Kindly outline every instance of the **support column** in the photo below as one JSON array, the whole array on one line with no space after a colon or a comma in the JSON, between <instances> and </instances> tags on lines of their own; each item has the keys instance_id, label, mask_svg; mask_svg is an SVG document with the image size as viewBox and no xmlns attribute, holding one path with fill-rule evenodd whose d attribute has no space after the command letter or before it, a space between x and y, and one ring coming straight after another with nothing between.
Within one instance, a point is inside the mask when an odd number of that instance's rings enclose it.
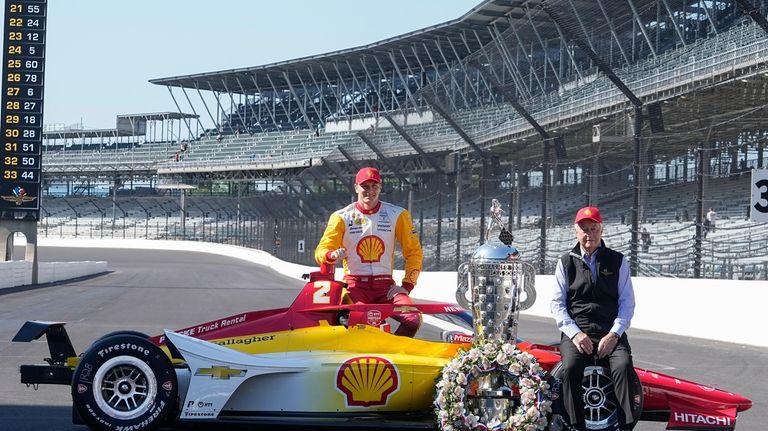
<instances>
[{"instance_id":1,"label":"support column","mask_svg":"<svg viewBox=\"0 0 768 431\"><path fill-rule=\"evenodd\" d=\"M550 144L550 140L544 140L543 153L542 174L542 194L540 224L539 264L538 273L541 274L546 274L547 222L547 217L548 207L547 203L548 199L548 190L550 179L549 170Z\"/></svg>"},{"instance_id":2,"label":"support column","mask_svg":"<svg viewBox=\"0 0 768 431\"><path fill-rule=\"evenodd\" d=\"M462 263L461 250L461 191L462 187L461 170L461 154L457 151L455 154L455 171L456 179L455 183L456 191L455 210L456 226L455 241L456 239L455 262L457 268Z\"/></svg>"},{"instance_id":3,"label":"support column","mask_svg":"<svg viewBox=\"0 0 768 431\"><path fill-rule=\"evenodd\" d=\"M509 182L508 189L509 187L509 198L508 205L509 209L508 218L507 229L511 232L513 231L514 219L514 215L517 211L517 206L515 201L515 197L517 193L517 183L515 180L516 171L515 173L515 165L514 161L510 163Z\"/></svg>"},{"instance_id":4,"label":"support column","mask_svg":"<svg viewBox=\"0 0 768 431\"><path fill-rule=\"evenodd\" d=\"M704 184L703 180L704 176L703 166L706 161L705 151L703 147L707 143L703 143L701 148L697 149L699 163L698 163L696 175L697 179L696 185L697 189L696 194L696 214L694 218L696 222L695 228L694 247L694 251L693 278L700 278L702 273L703 229L702 225L704 217L703 193L704 189Z\"/></svg>"},{"instance_id":5,"label":"support column","mask_svg":"<svg viewBox=\"0 0 768 431\"><path fill-rule=\"evenodd\" d=\"M31 262L31 284L38 284L37 222L24 220L0 220L0 241L5 247L3 255L5 261L13 260L14 232L20 232L24 234L26 238L25 261Z\"/></svg>"},{"instance_id":6,"label":"support column","mask_svg":"<svg viewBox=\"0 0 768 431\"><path fill-rule=\"evenodd\" d=\"M486 158L483 158L481 168L481 172L479 181L480 191L480 237L479 239L480 245L484 244L486 239L485 236L486 229L487 229L485 221L486 207L486 186L488 174L488 163Z\"/></svg>"},{"instance_id":7,"label":"support column","mask_svg":"<svg viewBox=\"0 0 768 431\"><path fill-rule=\"evenodd\" d=\"M437 181L437 212L436 216L437 220L436 243L436 253L435 270L441 270L441 253L442 231L442 206L443 184L445 177L442 173L436 173L435 178Z\"/></svg>"},{"instance_id":8,"label":"support column","mask_svg":"<svg viewBox=\"0 0 768 431\"><path fill-rule=\"evenodd\" d=\"M186 218L187 214L186 209L186 191L183 187L180 190L180 197L181 225L181 229L182 235L186 235Z\"/></svg>"},{"instance_id":9,"label":"support column","mask_svg":"<svg viewBox=\"0 0 768 431\"><path fill-rule=\"evenodd\" d=\"M636 106L634 110L634 128L633 132L634 150L634 157L633 180L634 184L633 195L633 205L631 210L632 214L631 225L630 260L631 276L637 275L638 261L638 243L640 190L641 184L640 178L642 173L641 164L641 131L643 118L641 106Z\"/></svg>"}]
</instances>

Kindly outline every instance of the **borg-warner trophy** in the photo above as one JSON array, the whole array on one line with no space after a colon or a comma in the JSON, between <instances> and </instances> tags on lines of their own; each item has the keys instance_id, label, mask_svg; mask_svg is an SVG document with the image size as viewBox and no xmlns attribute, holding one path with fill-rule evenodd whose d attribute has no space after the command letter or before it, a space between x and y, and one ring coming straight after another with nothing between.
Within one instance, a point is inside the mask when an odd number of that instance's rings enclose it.
<instances>
[{"instance_id":1,"label":"borg-warner trophy","mask_svg":"<svg viewBox=\"0 0 768 431\"><path fill-rule=\"evenodd\" d=\"M532 306L536 298L534 287L535 271L533 266L520 260L520 252L512 244L513 236L504 226L501 219L503 211L498 200L493 199L490 211L490 220L486 233L486 243L477 248L468 261L460 265L458 271L458 285L456 296L458 304L472 312L474 325L474 346L480 346L491 341L515 343L519 316L519 312ZM487 424L493 420L505 421L514 407L513 395L511 386L502 373L492 371L479 375L477 385L472 385L467 394L468 408L480 412L480 421Z\"/></svg>"}]
</instances>

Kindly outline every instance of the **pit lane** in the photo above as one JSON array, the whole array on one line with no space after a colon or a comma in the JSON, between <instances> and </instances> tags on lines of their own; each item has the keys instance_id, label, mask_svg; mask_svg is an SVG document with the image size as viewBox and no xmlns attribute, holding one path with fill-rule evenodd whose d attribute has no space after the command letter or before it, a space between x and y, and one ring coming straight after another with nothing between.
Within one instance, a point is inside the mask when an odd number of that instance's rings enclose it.
<instances>
[{"instance_id":1,"label":"pit lane","mask_svg":"<svg viewBox=\"0 0 768 431\"><path fill-rule=\"evenodd\" d=\"M116 330L131 329L154 335L166 328L178 328L244 311L288 306L301 286L301 282L260 266L234 258L204 253L172 251L42 247L39 252L40 261L108 260L111 272L101 276L0 294L0 431L48 430L63 431L86 430L84 426L72 425L69 386L45 386L36 391L19 383L18 366L23 363L39 363L48 353L45 343L10 343L11 339L25 320L68 321L67 329L78 354L100 335ZM768 392L764 376L768 374L768 349L630 329L630 337L634 352L635 365L740 393L753 400L753 408L739 416L737 430L761 430L768 412ZM547 343L559 339L552 320L522 316L519 334L531 341ZM640 431L659 431L665 429L665 423L642 422L634 429Z\"/></svg>"}]
</instances>

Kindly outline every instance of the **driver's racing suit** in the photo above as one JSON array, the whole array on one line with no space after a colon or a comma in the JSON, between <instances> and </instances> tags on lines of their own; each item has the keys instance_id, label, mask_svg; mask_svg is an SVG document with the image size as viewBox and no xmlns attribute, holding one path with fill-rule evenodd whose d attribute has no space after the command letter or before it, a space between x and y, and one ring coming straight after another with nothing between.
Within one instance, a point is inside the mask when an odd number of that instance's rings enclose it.
<instances>
[{"instance_id":1,"label":"driver's racing suit","mask_svg":"<svg viewBox=\"0 0 768 431\"><path fill-rule=\"evenodd\" d=\"M395 241L399 242L405 262L405 274L401 285L408 293L414 288L421 270L423 254L418 236L413 226L410 214L407 210L387 202L381 202L371 210L366 210L355 202L333 213L330 217L325 231L315 251L315 259L318 264L333 263L329 254L340 247L346 248L346 255L343 260L344 280L347 284L350 297L355 303L379 303L412 304L410 297L406 294L387 295L395 284L392 275L394 263ZM420 326L421 318L418 313L408 313L392 317L401 323L395 335L413 336Z\"/></svg>"}]
</instances>

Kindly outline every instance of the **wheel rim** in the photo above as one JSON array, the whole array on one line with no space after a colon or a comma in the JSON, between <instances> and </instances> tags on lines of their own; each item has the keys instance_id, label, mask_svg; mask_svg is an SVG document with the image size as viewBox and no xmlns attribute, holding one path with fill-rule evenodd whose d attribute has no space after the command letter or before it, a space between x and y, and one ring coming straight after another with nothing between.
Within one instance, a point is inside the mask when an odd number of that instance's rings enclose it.
<instances>
[{"instance_id":1,"label":"wheel rim","mask_svg":"<svg viewBox=\"0 0 768 431\"><path fill-rule=\"evenodd\" d=\"M114 418L125 420L136 418L147 412L151 408L157 394L157 387L155 375L151 368L141 360L130 356L118 356L107 361L99 368L94 377L94 398L96 403L104 413Z\"/></svg>"},{"instance_id":2,"label":"wheel rim","mask_svg":"<svg viewBox=\"0 0 768 431\"><path fill-rule=\"evenodd\" d=\"M584 412L587 429L600 429L609 424L613 423L617 418L617 405L615 401L614 388L612 378L606 374L606 369L602 367L593 366L585 368L582 384L584 399Z\"/></svg>"}]
</instances>

